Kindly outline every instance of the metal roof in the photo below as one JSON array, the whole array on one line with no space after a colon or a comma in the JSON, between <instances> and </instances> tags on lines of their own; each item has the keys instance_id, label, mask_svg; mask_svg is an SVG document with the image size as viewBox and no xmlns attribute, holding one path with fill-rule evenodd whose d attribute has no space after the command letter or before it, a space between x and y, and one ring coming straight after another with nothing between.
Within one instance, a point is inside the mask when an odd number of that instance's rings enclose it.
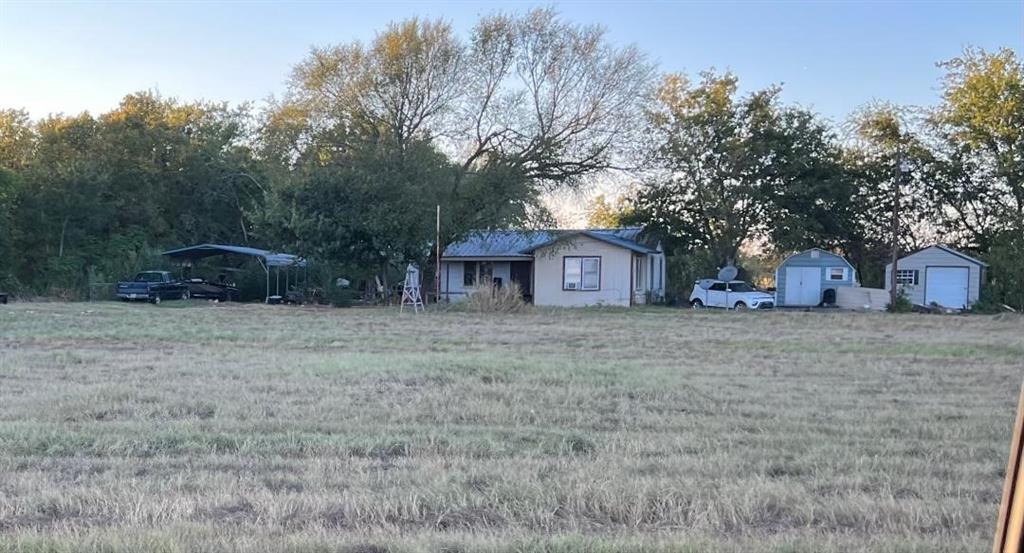
<instances>
[{"instance_id":1,"label":"metal roof","mask_svg":"<svg viewBox=\"0 0 1024 553\"><path fill-rule=\"evenodd\" d=\"M532 258L532 252L539 248L572 236L582 235L640 253L655 253L657 250L638 241L642 232L642 227L626 227L615 229L560 229L477 231L470 234L467 238L446 247L442 257L454 258L463 257L487 257Z\"/></svg>"},{"instance_id":2,"label":"metal roof","mask_svg":"<svg viewBox=\"0 0 1024 553\"><path fill-rule=\"evenodd\" d=\"M937 248L947 253L987 268L989 264L982 260L970 256L943 244L932 244L934 245L924 247L908 253L898 258L901 260L917 254L931 248ZM892 264L891 262L886 264L887 270Z\"/></svg>"},{"instance_id":3,"label":"metal roof","mask_svg":"<svg viewBox=\"0 0 1024 553\"><path fill-rule=\"evenodd\" d=\"M236 254L261 258L268 267L295 266L306 266L306 260L298 256L292 254L273 252L266 250L244 246L213 244L202 244L193 246L166 251L162 255L179 259L198 259L220 255Z\"/></svg>"}]
</instances>

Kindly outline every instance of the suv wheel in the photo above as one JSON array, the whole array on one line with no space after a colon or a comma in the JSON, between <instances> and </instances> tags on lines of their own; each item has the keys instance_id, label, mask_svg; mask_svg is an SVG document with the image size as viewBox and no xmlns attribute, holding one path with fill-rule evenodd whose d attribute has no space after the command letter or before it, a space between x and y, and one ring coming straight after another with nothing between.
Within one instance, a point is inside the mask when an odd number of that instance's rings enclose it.
<instances>
[{"instance_id":1,"label":"suv wheel","mask_svg":"<svg viewBox=\"0 0 1024 553\"><path fill-rule=\"evenodd\" d=\"M741 302L737 302L734 306L734 309L738 311L743 311L747 310L748 307L744 302L740 301Z\"/></svg>"},{"instance_id":2,"label":"suv wheel","mask_svg":"<svg viewBox=\"0 0 1024 553\"><path fill-rule=\"evenodd\" d=\"M699 299L695 299L691 301L691 307L696 310L697 309L701 309L705 308L703 302Z\"/></svg>"}]
</instances>

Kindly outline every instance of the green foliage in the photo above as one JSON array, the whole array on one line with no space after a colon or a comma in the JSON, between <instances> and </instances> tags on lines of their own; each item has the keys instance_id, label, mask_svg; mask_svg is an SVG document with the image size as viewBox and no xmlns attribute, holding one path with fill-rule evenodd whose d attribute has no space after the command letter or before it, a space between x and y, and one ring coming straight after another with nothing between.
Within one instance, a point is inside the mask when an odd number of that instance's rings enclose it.
<instances>
[{"instance_id":1,"label":"green foliage","mask_svg":"<svg viewBox=\"0 0 1024 553\"><path fill-rule=\"evenodd\" d=\"M936 181L935 200L944 208L942 221L945 231L963 245L985 250L1004 232L1024 233L1024 63L1011 49L990 52L968 48L961 56L943 64L947 71L943 92L943 102L930 118L931 131L938 137L936 150L941 164Z\"/></svg>"},{"instance_id":2,"label":"green foliage","mask_svg":"<svg viewBox=\"0 0 1024 553\"><path fill-rule=\"evenodd\" d=\"M594 198L588 209L587 228L615 228L626 226L635 215L635 209L631 204L628 197L620 197L613 202L609 201L603 193Z\"/></svg>"},{"instance_id":3,"label":"green foliage","mask_svg":"<svg viewBox=\"0 0 1024 553\"><path fill-rule=\"evenodd\" d=\"M914 306L905 290L899 288L897 295L895 304L891 303L886 303L886 308L889 312L896 313L908 313L914 311Z\"/></svg>"},{"instance_id":4,"label":"green foliage","mask_svg":"<svg viewBox=\"0 0 1024 553\"><path fill-rule=\"evenodd\" d=\"M687 302L695 281L704 278L715 278L719 268L724 265L717 261L717 256L706 250L696 250L684 255L674 255L666 257L666 300L671 303L673 302L683 304Z\"/></svg>"},{"instance_id":5,"label":"green foliage","mask_svg":"<svg viewBox=\"0 0 1024 553\"><path fill-rule=\"evenodd\" d=\"M245 143L246 112L211 104L183 104L148 93L128 95L118 108L97 118L87 115L50 117L29 126L20 118L0 118L0 128L17 129L0 132L0 161L17 170L17 185L12 198L18 210L0 210L2 221L15 229L0 247L16 251L10 273L37 293L55 293L67 297L82 297L93 281L114 281L142 268L156 268L164 263L152 254L157 247L216 241L245 243L249 231L248 212L258 204L259 191L252 178L241 178L254 163ZM0 197L9 197L9 184Z\"/></svg>"},{"instance_id":6,"label":"green foliage","mask_svg":"<svg viewBox=\"0 0 1024 553\"><path fill-rule=\"evenodd\" d=\"M1007 233L997 239L985 259L990 263L988 284L983 288L984 294L984 299L993 303L1008 305L1019 311L1024 311L1024 236Z\"/></svg>"},{"instance_id":7,"label":"green foliage","mask_svg":"<svg viewBox=\"0 0 1024 553\"><path fill-rule=\"evenodd\" d=\"M706 251L719 266L737 257L740 246L756 235L772 234L783 247L798 244L840 241L848 227L850 190L839 165L839 152L825 126L806 110L782 105L778 98L780 89L774 87L737 97L738 79L732 75L707 72L696 86L680 75L667 75L659 90L657 107L649 115L649 132L655 142L654 163L662 172L643 185L636 200L638 217L668 237L667 246L675 253Z\"/></svg>"}]
</instances>

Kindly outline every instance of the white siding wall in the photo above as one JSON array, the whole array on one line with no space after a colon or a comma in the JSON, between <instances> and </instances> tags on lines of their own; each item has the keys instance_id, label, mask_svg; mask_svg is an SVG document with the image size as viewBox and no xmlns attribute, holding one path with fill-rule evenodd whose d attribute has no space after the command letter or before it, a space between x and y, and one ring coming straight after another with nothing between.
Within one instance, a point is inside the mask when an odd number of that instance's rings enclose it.
<instances>
[{"instance_id":1,"label":"white siding wall","mask_svg":"<svg viewBox=\"0 0 1024 553\"><path fill-rule=\"evenodd\" d=\"M561 241L551 246L535 251L534 300L535 305L562 306L612 305L629 306L631 293L632 251L583 236ZM563 291L563 260L565 256L601 256L601 277L600 290L592 291Z\"/></svg>"},{"instance_id":2,"label":"white siding wall","mask_svg":"<svg viewBox=\"0 0 1024 553\"><path fill-rule=\"evenodd\" d=\"M982 268L977 264L939 248L933 246L897 260L897 270L919 270L918 285L901 285L911 302L917 305L925 305L925 295L927 267L965 267L969 269L968 303L972 304L979 299L982 274ZM891 290L891 263L886 265L885 274L885 290Z\"/></svg>"}]
</instances>

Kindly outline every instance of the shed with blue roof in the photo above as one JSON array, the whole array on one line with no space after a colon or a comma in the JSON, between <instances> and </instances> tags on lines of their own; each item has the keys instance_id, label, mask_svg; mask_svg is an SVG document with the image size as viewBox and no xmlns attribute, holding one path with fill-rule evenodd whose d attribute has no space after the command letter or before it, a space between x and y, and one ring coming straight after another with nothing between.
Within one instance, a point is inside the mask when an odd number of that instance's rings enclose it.
<instances>
[{"instance_id":1,"label":"shed with blue roof","mask_svg":"<svg viewBox=\"0 0 1024 553\"><path fill-rule=\"evenodd\" d=\"M776 306L817 306L822 304L835 302L837 288L857 286L857 277L855 268L843 256L818 248L813 248L808 250L790 255L780 265L775 272L776 290Z\"/></svg>"}]
</instances>

